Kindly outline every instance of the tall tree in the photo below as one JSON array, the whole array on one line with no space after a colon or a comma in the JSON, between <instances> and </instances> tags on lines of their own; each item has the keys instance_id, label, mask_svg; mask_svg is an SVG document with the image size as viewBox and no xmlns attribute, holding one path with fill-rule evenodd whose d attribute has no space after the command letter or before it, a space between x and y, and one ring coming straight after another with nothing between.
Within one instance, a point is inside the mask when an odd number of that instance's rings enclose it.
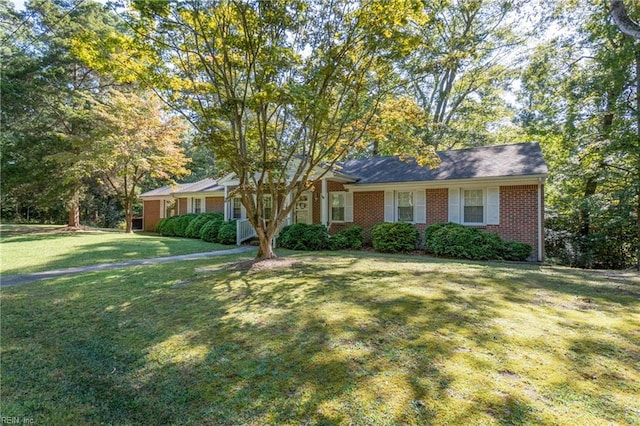
<instances>
[{"instance_id":1,"label":"tall tree","mask_svg":"<svg viewBox=\"0 0 640 426\"><path fill-rule=\"evenodd\" d=\"M502 0L485 0L463 1L452 0L425 3L422 22L409 28L410 34L418 44L416 49L399 62L406 79L406 93L414 98L423 111L422 126L422 137L425 145L440 149L450 149L455 147L495 143L495 128L502 119L509 119L511 113L502 96L516 76L516 49L524 43L524 33L518 34L516 27L527 17L521 2Z\"/></svg>"},{"instance_id":2,"label":"tall tree","mask_svg":"<svg viewBox=\"0 0 640 426\"><path fill-rule=\"evenodd\" d=\"M550 224L553 235L567 234L569 238L561 244L569 262L577 266L621 267L629 265L638 254L637 248L640 243L640 227L637 218L640 211L640 139L638 135L638 90L637 45L628 37L623 36L611 22L608 9L601 4L595 5L585 2L577 2L573 8L565 8L560 16L564 25L575 30L560 35L546 46L539 48L523 78L527 109L521 117L529 135L541 139L552 173L550 180L548 206L552 211Z\"/></svg>"},{"instance_id":3,"label":"tall tree","mask_svg":"<svg viewBox=\"0 0 640 426\"><path fill-rule=\"evenodd\" d=\"M176 116L170 116L165 113L164 106L157 97L136 94L135 92L110 90L101 101L89 100L92 104L91 115L98 128L92 134L91 142L85 146L79 161L82 167L92 172L114 191L125 211L126 233L133 232L132 223L133 209L141 184L149 178L159 178L165 180L185 175L189 171L184 167L188 161L180 144L186 129L184 123Z\"/></svg>"},{"instance_id":4,"label":"tall tree","mask_svg":"<svg viewBox=\"0 0 640 426\"><path fill-rule=\"evenodd\" d=\"M19 188L30 188L29 182L39 182L43 177L45 191L37 190L32 194L41 196L38 204L52 203L63 198L69 211L68 226L79 226L80 200L88 172L76 162L93 127L88 111L86 99L99 93L107 85L111 84L80 61L71 52L71 40L82 30L90 29L100 37L116 24L114 16L101 5L92 1L86 2L35 0L27 3L26 10L19 15L19 23L8 31L3 32L3 44L12 45L11 52L3 61L9 70L3 80L3 98L6 88L10 88L9 97L3 99L3 129L11 139L11 143L7 144L8 170L2 170L9 182L20 182ZM51 172L43 174L43 169ZM23 195L16 193L16 198Z\"/></svg>"},{"instance_id":5,"label":"tall tree","mask_svg":"<svg viewBox=\"0 0 640 426\"><path fill-rule=\"evenodd\" d=\"M134 79L157 87L169 104L186 115L201 135L209 140L218 166L235 174L240 184L230 195L239 195L260 241L259 258L273 258L272 239L285 222L297 199L317 179L361 139L387 88L399 31L418 10L418 2L373 0L359 3L344 0L252 1L223 0L212 2L133 2L134 9L127 18L135 35L114 34L108 46L97 46L93 37L85 38L79 45L84 47L85 59L93 64L99 63L95 53L109 51L103 65L116 58L123 65L121 79ZM265 194L277 194L269 217L264 217Z\"/></svg>"}]
</instances>

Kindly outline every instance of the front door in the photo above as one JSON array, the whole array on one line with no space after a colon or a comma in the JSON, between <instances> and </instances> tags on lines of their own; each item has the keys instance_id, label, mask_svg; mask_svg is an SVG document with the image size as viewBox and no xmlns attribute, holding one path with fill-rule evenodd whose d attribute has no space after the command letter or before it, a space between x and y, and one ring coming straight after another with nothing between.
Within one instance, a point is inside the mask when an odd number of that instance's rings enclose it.
<instances>
[{"instance_id":1,"label":"front door","mask_svg":"<svg viewBox=\"0 0 640 426\"><path fill-rule=\"evenodd\" d=\"M312 192L306 192L301 195L297 201L295 206L294 217L294 222L299 223L312 224L312 210L311 206L312 198Z\"/></svg>"}]
</instances>

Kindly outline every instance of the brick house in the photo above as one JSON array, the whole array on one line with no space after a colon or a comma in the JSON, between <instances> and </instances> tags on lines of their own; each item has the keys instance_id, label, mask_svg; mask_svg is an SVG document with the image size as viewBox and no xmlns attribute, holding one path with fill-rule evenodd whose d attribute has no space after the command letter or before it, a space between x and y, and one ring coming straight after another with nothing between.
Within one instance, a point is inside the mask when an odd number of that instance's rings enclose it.
<instances>
[{"instance_id":1,"label":"brick house","mask_svg":"<svg viewBox=\"0 0 640 426\"><path fill-rule=\"evenodd\" d=\"M376 223L401 221L413 223L421 230L434 223L452 222L480 228L497 233L504 239L528 243L533 247L532 260L543 260L544 185L548 171L540 147L536 142L437 152L442 162L438 168L431 169L419 166L415 161L403 161L396 157L382 157L348 160L337 165L314 183L313 187L298 200L290 217L290 223L322 223L333 233L346 226L361 225L367 233ZM226 199L225 193L237 183L231 174L218 181L207 179L194 183L163 187L141 194L144 204L144 230L153 230L159 218L177 214L216 211L224 213L226 219L242 219L246 217L239 198Z\"/></svg>"}]
</instances>

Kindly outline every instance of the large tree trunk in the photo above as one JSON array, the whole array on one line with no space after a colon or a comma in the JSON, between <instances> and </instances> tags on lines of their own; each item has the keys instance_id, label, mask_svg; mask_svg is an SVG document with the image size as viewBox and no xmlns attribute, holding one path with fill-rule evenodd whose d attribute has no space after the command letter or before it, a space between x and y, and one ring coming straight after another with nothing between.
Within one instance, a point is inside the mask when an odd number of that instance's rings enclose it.
<instances>
[{"instance_id":1,"label":"large tree trunk","mask_svg":"<svg viewBox=\"0 0 640 426\"><path fill-rule=\"evenodd\" d=\"M277 257L273 249L273 236L264 235L263 238L259 238L259 249L256 258L259 259L271 259Z\"/></svg>"},{"instance_id":2,"label":"large tree trunk","mask_svg":"<svg viewBox=\"0 0 640 426\"><path fill-rule=\"evenodd\" d=\"M79 197L79 193L76 189L72 195L69 208L68 227L72 227L76 228L80 227L80 220Z\"/></svg>"},{"instance_id":3,"label":"large tree trunk","mask_svg":"<svg viewBox=\"0 0 640 426\"><path fill-rule=\"evenodd\" d=\"M125 232L128 233L133 233L132 220L133 215L131 206L127 205L126 207L125 205L125 223L126 221L125 229L126 227Z\"/></svg>"}]
</instances>

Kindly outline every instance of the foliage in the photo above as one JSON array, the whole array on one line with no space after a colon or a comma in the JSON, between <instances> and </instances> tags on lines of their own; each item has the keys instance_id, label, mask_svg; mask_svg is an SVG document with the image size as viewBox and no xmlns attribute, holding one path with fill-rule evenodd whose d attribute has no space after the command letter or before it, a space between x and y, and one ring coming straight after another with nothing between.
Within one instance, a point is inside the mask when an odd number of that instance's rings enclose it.
<instances>
[{"instance_id":1,"label":"foliage","mask_svg":"<svg viewBox=\"0 0 640 426\"><path fill-rule=\"evenodd\" d=\"M419 232L415 226L408 223L399 222L397 223L383 223L375 225L372 230L372 242L374 249L381 252L392 253L410 252L416 249L419 237Z\"/></svg>"},{"instance_id":2,"label":"foliage","mask_svg":"<svg viewBox=\"0 0 640 426\"><path fill-rule=\"evenodd\" d=\"M513 261L525 261L531 256L532 252L532 246L528 244L514 241L502 241L501 256L504 260Z\"/></svg>"},{"instance_id":3,"label":"foliage","mask_svg":"<svg viewBox=\"0 0 640 426\"><path fill-rule=\"evenodd\" d=\"M503 96L518 73L517 51L533 33L526 34L526 26L518 25L524 19L535 19L533 14L527 12L526 1L482 0L470 2L425 2L423 8L423 19L407 31L416 44L411 54L403 56L398 62L403 80L403 92L412 97L421 111L421 126L414 134L422 139L422 149L447 149L501 143L505 143L497 130L503 127L512 114Z\"/></svg>"},{"instance_id":4,"label":"foliage","mask_svg":"<svg viewBox=\"0 0 640 426\"><path fill-rule=\"evenodd\" d=\"M606 209L594 212L592 223L598 224L598 231L592 230L589 235L580 235L576 228L577 219L572 220L566 217L554 216L547 219L546 226L545 255L553 262L575 267L586 268L613 269L623 269L634 265L636 260L635 241L635 225L632 217L621 215L616 212L610 212L609 220L603 221L601 216L607 214ZM630 205L624 208L631 210ZM604 225L604 228L600 228L600 224Z\"/></svg>"},{"instance_id":5,"label":"foliage","mask_svg":"<svg viewBox=\"0 0 640 426\"><path fill-rule=\"evenodd\" d=\"M90 31L74 40L77 53L91 65L114 73L119 80L153 86L175 110L189 118L201 142L213 151L218 169L234 173L238 180L237 193L260 240L259 258L274 257L271 241L286 220L299 197L317 177L318 166L330 167L356 146L366 131L379 102L394 88L393 59L411 51L402 29L418 20L420 1L353 2L348 0L333 1L329 7L324 0L300 0L292 2L280 1L258 2L223 1L217 2L174 2L151 5L145 1L132 1L132 10L120 14L133 30L129 33L112 33L109 37L97 38ZM263 217L265 194L282 193L282 199L274 204L270 218Z\"/></svg>"},{"instance_id":6,"label":"foliage","mask_svg":"<svg viewBox=\"0 0 640 426\"><path fill-rule=\"evenodd\" d=\"M300 250L311 251L324 250L329 248L330 237L325 226L320 224L310 224L298 223L284 227L280 233L278 240L278 247L294 250Z\"/></svg>"},{"instance_id":7,"label":"foliage","mask_svg":"<svg viewBox=\"0 0 640 426\"><path fill-rule=\"evenodd\" d=\"M175 223L173 230L175 236L180 237L187 237L187 229L192 221L197 219L198 215L194 213L189 213L185 214L176 216Z\"/></svg>"},{"instance_id":8,"label":"foliage","mask_svg":"<svg viewBox=\"0 0 640 426\"><path fill-rule=\"evenodd\" d=\"M180 220L180 216L172 216L167 218L160 220L156 226L156 232L157 232L164 236L175 236L177 235L176 231L176 227L179 220Z\"/></svg>"},{"instance_id":9,"label":"foliage","mask_svg":"<svg viewBox=\"0 0 640 426\"><path fill-rule=\"evenodd\" d=\"M546 224L550 238L547 243L550 255L560 262L580 267L626 267L640 261L640 145L640 74L637 67L640 63L640 45L622 34L610 19L610 11L605 2L576 1L560 5L554 10L556 23L574 30L559 34L537 48L523 74L522 104L526 106L520 114L520 122L529 138L539 140L550 169L545 201L550 219ZM638 4L630 2L628 14L637 22L640 15Z\"/></svg>"},{"instance_id":10,"label":"foliage","mask_svg":"<svg viewBox=\"0 0 640 426\"><path fill-rule=\"evenodd\" d=\"M96 175L114 192L124 207L127 225L126 232L132 232L131 224L133 209L141 184L151 178L169 179L187 174L188 170L184 166L188 161L180 144L182 135L185 131L185 126L182 120L167 115L163 105L158 98L147 93L110 89L99 101L87 100L95 127L92 133L94 137L85 146L79 162L82 166Z\"/></svg>"},{"instance_id":11,"label":"foliage","mask_svg":"<svg viewBox=\"0 0 640 426\"><path fill-rule=\"evenodd\" d=\"M2 145L2 185L3 211L15 206L17 215L26 209L46 218L62 209L68 210L68 225L79 226L81 204L86 189L91 183L91 173L81 162L81 155L87 151L86 144L91 141L96 122L91 117L88 101L98 99L114 82L85 64L71 52L71 40L82 31L92 31L98 39L104 37L117 25L117 18L97 2L84 2L75 4L71 2L33 1L25 3L25 11L15 12L10 3L0 6L2 39L0 52L3 71L2 86L2 104L0 141Z\"/></svg>"},{"instance_id":12,"label":"foliage","mask_svg":"<svg viewBox=\"0 0 640 426\"><path fill-rule=\"evenodd\" d=\"M351 226L341 230L335 234L330 236L329 244L330 250L358 250L362 248L363 244L363 229L359 226Z\"/></svg>"},{"instance_id":13,"label":"foliage","mask_svg":"<svg viewBox=\"0 0 640 426\"><path fill-rule=\"evenodd\" d=\"M228 245L235 245L237 241L237 225L235 219L230 221L224 222L221 223L218 233L218 243Z\"/></svg>"},{"instance_id":14,"label":"foliage","mask_svg":"<svg viewBox=\"0 0 640 426\"><path fill-rule=\"evenodd\" d=\"M524 243L502 241L499 235L476 228L453 223L435 224L428 227L425 231L425 242L426 250L438 256L475 260L505 260L524 261L531 255L532 247Z\"/></svg>"},{"instance_id":15,"label":"foliage","mask_svg":"<svg viewBox=\"0 0 640 426\"><path fill-rule=\"evenodd\" d=\"M221 227L224 222L223 218L216 217L206 222L202 227L199 234L201 239L205 241L212 242L219 242L219 237L218 235Z\"/></svg>"},{"instance_id":16,"label":"foliage","mask_svg":"<svg viewBox=\"0 0 640 426\"><path fill-rule=\"evenodd\" d=\"M221 213L209 212L211 213L205 213L198 215L198 217L191 221L185 232L185 236L189 238L201 238L200 232L206 223L213 220L218 220L223 221L225 216Z\"/></svg>"}]
</instances>

